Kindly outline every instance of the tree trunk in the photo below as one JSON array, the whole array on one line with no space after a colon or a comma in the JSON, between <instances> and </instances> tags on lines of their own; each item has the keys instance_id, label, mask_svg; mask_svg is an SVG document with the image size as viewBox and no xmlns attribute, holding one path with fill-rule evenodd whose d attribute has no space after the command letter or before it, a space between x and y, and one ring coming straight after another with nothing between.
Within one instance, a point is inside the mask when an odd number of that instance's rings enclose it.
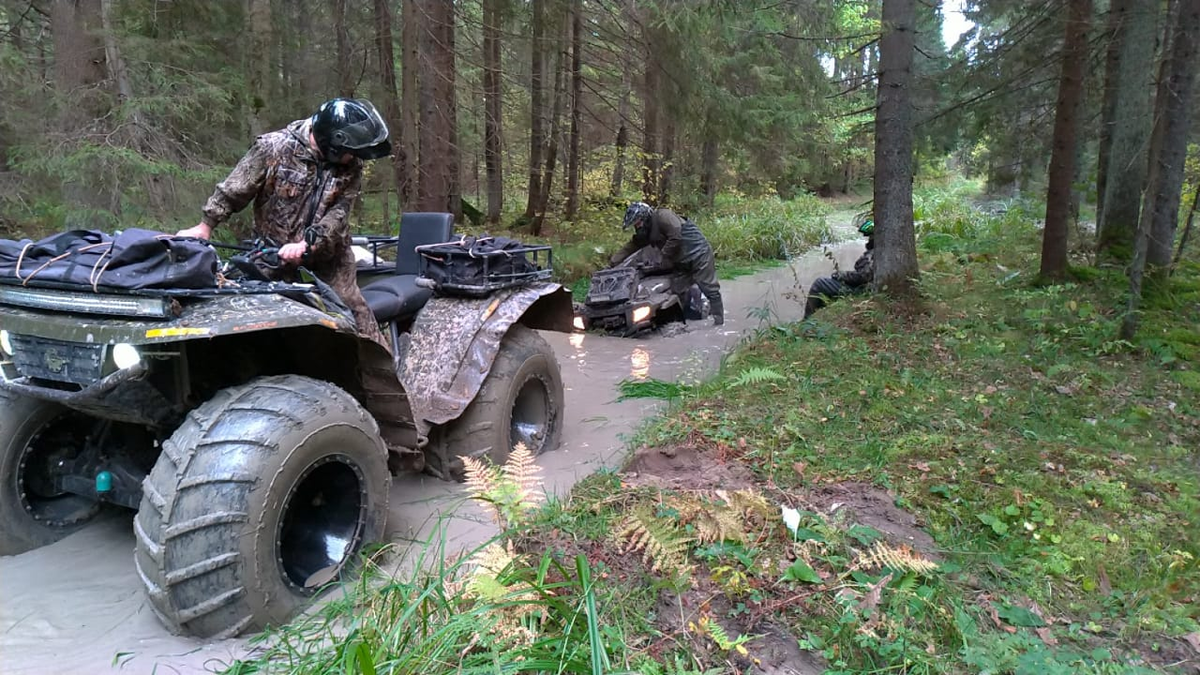
<instances>
[{"instance_id":1,"label":"tree trunk","mask_svg":"<svg viewBox=\"0 0 1200 675\"><path fill-rule=\"evenodd\" d=\"M658 198L660 204L665 205L669 204L674 170L674 157L676 137L676 129L675 120L669 116L665 116L666 120L663 135L663 150L659 173Z\"/></svg>"},{"instance_id":2,"label":"tree trunk","mask_svg":"<svg viewBox=\"0 0 1200 675\"><path fill-rule=\"evenodd\" d=\"M1198 202L1200 202L1200 183L1198 183L1191 204L1184 229L1172 264L1172 274L1181 260L1191 235Z\"/></svg>"},{"instance_id":3,"label":"tree trunk","mask_svg":"<svg viewBox=\"0 0 1200 675\"><path fill-rule=\"evenodd\" d=\"M1190 134L1194 99L1196 60L1200 38L1200 0L1180 0L1173 24L1175 28L1169 55L1164 57L1165 71L1156 112L1156 133L1159 137L1150 171L1152 179L1148 186L1146 197L1147 206L1153 202L1154 210L1143 216L1149 215L1147 262L1152 279L1157 283L1166 282L1177 228L1188 140Z\"/></svg>"},{"instance_id":4,"label":"tree trunk","mask_svg":"<svg viewBox=\"0 0 1200 675\"><path fill-rule=\"evenodd\" d=\"M1194 62L1200 41L1200 0L1181 0L1178 4L1178 15L1168 17L1174 29L1168 48L1164 53L1162 73L1156 105L1149 177L1135 245L1133 262L1130 272L1130 292L1120 334L1123 339L1130 340L1136 334L1139 324L1139 308L1143 293L1144 276L1148 268L1153 282L1157 285L1164 283L1169 272L1170 256L1176 228L1190 120L1191 97L1194 80Z\"/></svg>"},{"instance_id":5,"label":"tree trunk","mask_svg":"<svg viewBox=\"0 0 1200 675\"><path fill-rule=\"evenodd\" d=\"M1151 94L1150 81L1154 66L1155 22L1158 2L1136 2L1130 4L1118 27L1115 39L1119 42L1118 61L1116 69L1112 134L1103 201L1103 221L1099 223L1098 252L1105 257L1121 263L1128 263L1132 258L1147 167L1147 149L1151 125Z\"/></svg>"},{"instance_id":6,"label":"tree trunk","mask_svg":"<svg viewBox=\"0 0 1200 675\"><path fill-rule=\"evenodd\" d=\"M544 77L544 44L545 0L531 0L531 74L530 97L530 144L528 196L525 217L531 219L535 217L542 192L540 183L542 167L541 153L545 142L543 101Z\"/></svg>"},{"instance_id":7,"label":"tree trunk","mask_svg":"<svg viewBox=\"0 0 1200 675\"><path fill-rule=\"evenodd\" d=\"M354 81L348 32L346 24L347 0L335 0L334 7L334 30L336 38L336 70L338 78L338 86L339 96L351 98L354 94Z\"/></svg>"},{"instance_id":8,"label":"tree trunk","mask_svg":"<svg viewBox=\"0 0 1200 675\"><path fill-rule=\"evenodd\" d=\"M572 85L571 102L571 116L568 159L567 198L565 209L565 219L574 220L578 211L580 200L580 181L582 106L582 86L583 82L582 71L582 0L574 0L572 10L572 35L571 80Z\"/></svg>"},{"instance_id":9,"label":"tree trunk","mask_svg":"<svg viewBox=\"0 0 1200 675\"><path fill-rule=\"evenodd\" d=\"M96 130L97 120L106 113L104 98L95 89L106 77L105 47L99 39L101 20L99 3L74 0L55 0L49 9L53 44L53 70L55 89L68 100L61 108L57 122L63 137L85 143L88 135ZM100 215L108 204L104 198L103 179L84 169L74 171L63 180L63 198L69 208L66 223L69 228L102 226L104 220Z\"/></svg>"},{"instance_id":10,"label":"tree trunk","mask_svg":"<svg viewBox=\"0 0 1200 675\"><path fill-rule=\"evenodd\" d=\"M1096 220L1097 226L1103 221L1104 199L1107 183L1107 174L1112 142L1112 130L1116 123L1116 104L1117 84L1121 38L1125 35L1122 26L1128 14L1130 3L1134 0L1111 0L1106 31L1108 42L1105 61L1104 85L1098 147L1096 191L1097 195Z\"/></svg>"},{"instance_id":11,"label":"tree trunk","mask_svg":"<svg viewBox=\"0 0 1200 675\"><path fill-rule=\"evenodd\" d=\"M405 136L408 131L401 122L400 102L396 83L391 11L388 0L374 0L374 13L378 63L381 89L385 97L384 108L393 147L392 164L395 187L401 206L404 202L404 195L408 193L406 163ZM386 204L387 197L385 192L384 199Z\"/></svg>"},{"instance_id":12,"label":"tree trunk","mask_svg":"<svg viewBox=\"0 0 1200 675\"><path fill-rule=\"evenodd\" d=\"M703 194L704 204L709 207L713 206L717 189L717 176L719 153L719 146L715 135L710 131L705 138L702 150L702 159L701 190Z\"/></svg>"},{"instance_id":13,"label":"tree trunk","mask_svg":"<svg viewBox=\"0 0 1200 675\"><path fill-rule=\"evenodd\" d=\"M552 192L553 182L559 147L561 119L564 105L567 66L569 59L565 46L565 21L564 26L558 33L556 53L555 82L548 140L544 152L545 161L544 172L540 184L542 192L539 199L532 228L533 235L541 235Z\"/></svg>"},{"instance_id":14,"label":"tree trunk","mask_svg":"<svg viewBox=\"0 0 1200 675\"><path fill-rule=\"evenodd\" d=\"M615 199L621 195L623 188L626 150L628 145L629 133L627 120L629 113L630 91L630 83L628 77L628 70L624 75L624 80L618 106L618 128L615 143L615 157L610 189L610 196Z\"/></svg>"},{"instance_id":15,"label":"tree trunk","mask_svg":"<svg viewBox=\"0 0 1200 675\"><path fill-rule=\"evenodd\" d=\"M919 273L916 251L912 195L913 165L913 136L912 113L909 91L915 41L915 0L883 0L882 13L884 32L880 41L880 71L877 95L874 198L875 236L873 287L905 298L914 294L914 282Z\"/></svg>"},{"instance_id":16,"label":"tree trunk","mask_svg":"<svg viewBox=\"0 0 1200 675\"><path fill-rule=\"evenodd\" d=\"M415 201L421 179L420 170L420 99L418 71L420 67L419 48L420 23L417 4L419 0L401 0L403 11L402 38L403 49L402 74L402 136L405 143L405 174L407 179L401 201L407 206Z\"/></svg>"},{"instance_id":17,"label":"tree trunk","mask_svg":"<svg viewBox=\"0 0 1200 675\"><path fill-rule=\"evenodd\" d=\"M453 4L438 0L419 0L419 35L420 69L425 76L420 78L420 178L418 188L417 208L423 211L452 212L458 217L461 213L458 173L459 163L456 142L456 125L454 27L455 17Z\"/></svg>"},{"instance_id":18,"label":"tree trunk","mask_svg":"<svg viewBox=\"0 0 1200 675\"><path fill-rule=\"evenodd\" d=\"M1056 109L1051 159L1049 168L1047 201L1040 272L1043 278L1061 280L1066 276L1068 261L1067 249L1077 142L1077 118L1083 95L1084 68L1088 53L1087 37L1092 9L1092 0L1071 0L1066 24L1061 73Z\"/></svg>"},{"instance_id":19,"label":"tree trunk","mask_svg":"<svg viewBox=\"0 0 1200 675\"><path fill-rule=\"evenodd\" d=\"M267 132L270 124L268 112L271 54L271 46L274 41L274 35L270 0L249 0L250 43L248 88L250 93L249 120L251 136L257 136Z\"/></svg>"},{"instance_id":20,"label":"tree trunk","mask_svg":"<svg viewBox=\"0 0 1200 675\"><path fill-rule=\"evenodd\" d=\"M645 64L644 77L643 148L643 183L642 187L643 197L646 202L657 205L658 200L659 155L658 140L658 63L653 57L653 50L647 41L648 57Z\"/></svg>"},{"instance_id":21,"label":"tree trunk","mask_svg":"<svg viewBox=\"0 0 1200 675\"><path fill-rule=\"evenodd\" d=\"M501 0L483 0L483 19L484 25L483 48L483 87L485 100L484 123L484 148L487 180L487 208L486 223L493 226L499 225L503 204L503 159L501 154L503 93L502 88L501 33Z\"/></svg>"}]
</instances>

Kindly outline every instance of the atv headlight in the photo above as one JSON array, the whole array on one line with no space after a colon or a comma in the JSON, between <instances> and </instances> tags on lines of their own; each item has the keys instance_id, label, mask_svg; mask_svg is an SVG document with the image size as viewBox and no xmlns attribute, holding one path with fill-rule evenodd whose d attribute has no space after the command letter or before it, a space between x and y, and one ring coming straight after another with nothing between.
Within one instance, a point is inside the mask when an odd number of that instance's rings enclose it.
<instances>
[{"instance_id":1,"label":"atv headlight","mask_svg":"<svg viewBox=\"0 0 1200 675\"><path fill-rule=\"evenodd\" d=\"M585 330L586 326L583 317L576 315L573 320L573 325L575 329L580 330Z\"/></svg>"},{"instance_id":2,"label":"atv headlight","mask_svg":"<svg viewBox=\"0 0 1200 675\"><path fill-rule=\"evenodd\" d=\"M2 351L4 355L13 356L15 352L11 340L11 336L8 330L0 330L0 351Z\"/></svg>"},{"instance_id":3,"label":"atv headlight","mask_svg":"<svg viewBox=\"0 0 1200 675\"><path fill-rule=\"evenodd\" d=\"M632 315L632 320L635 324L640 323L649 319L652 311L651 307L647 305L634 309Z\"/></svg>"},{"instance_id":4,"label":"atv headlight","mask_svg":"<svg viewBox=\"0 0 1200 675\"><path fill-rule=\"evenodd\" d=\"M142 358L137 348L130 344L124 343L120 343L113 346L112 353L113 360L118 369L123 370L137 365L141 362Z\"/></svg>"}]
</instances>

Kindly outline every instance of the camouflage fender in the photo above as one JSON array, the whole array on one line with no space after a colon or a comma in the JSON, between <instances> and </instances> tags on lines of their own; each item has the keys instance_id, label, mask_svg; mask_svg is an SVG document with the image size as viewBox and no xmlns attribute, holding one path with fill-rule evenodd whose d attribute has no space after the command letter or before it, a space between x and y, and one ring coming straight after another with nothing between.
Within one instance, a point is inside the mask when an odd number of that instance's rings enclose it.
<instances>
[{"instance_id":1,"label":"camouflage fender","mask_svg":"<svg viewBox=\"0 0 1200 675\"><path fill-rule=\"evenodd\" d=\"M432 425L443 424L457 418L474 399L488 374L506 333L518 320L533 328L568 332L572 330L573 311L570 292L558 284L541 282L495 293L485 298L434 297L419 313L412 328L408 344L399 346L397 357L401 360L400 379L407 393L419 429L424 435Z\"/></svg>"}]
</instances>

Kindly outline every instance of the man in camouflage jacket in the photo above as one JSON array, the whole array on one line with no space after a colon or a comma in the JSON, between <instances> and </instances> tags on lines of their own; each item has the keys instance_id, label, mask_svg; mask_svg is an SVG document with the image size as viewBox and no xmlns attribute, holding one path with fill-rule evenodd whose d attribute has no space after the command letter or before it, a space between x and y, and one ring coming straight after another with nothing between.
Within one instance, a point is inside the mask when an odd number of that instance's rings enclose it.
<instances>
[{"instance_id":1,"label":"man in camouflage jacket","mask_svg":"<svg viewBox=\"0 0 1200 675\"><path fill-rule=\"evenodd\" d=\"M279 258L285 264L275 273L279 281L294 281L301 264L334 289L345 304L353 311L359 334L388 346L356 283L356 265L350 243L349 215L359 193L364 159L375 159L391 153L386 125L369 101L336 98L326 103L310 118L292 122L285 129L261 135L229 175L220 183L203 208L201 223L178 234L208 239L213 230L253 201L255 235L280 245Z\"/></svg>"},{"instance_id":2,"label":"man in camouflage jacket","mask_svg":"<svg viewBox=\"0 0 1200 675\"><path fill-rule=\"evenodd\" d=\"M610 264L616 265L646 246L654 246L661 250L664 267L672 273L672 291L683 299L694 283L710 302L710 309L715 325L722 325L724 320L723 302L715 270L715 256L711 246L695 224L690 219L682 218L666 207L655 209L642 202L634 202L627 208L623 228L634 227L634 233L630 241L610 257Z\"/></svg>"}]
</instances>

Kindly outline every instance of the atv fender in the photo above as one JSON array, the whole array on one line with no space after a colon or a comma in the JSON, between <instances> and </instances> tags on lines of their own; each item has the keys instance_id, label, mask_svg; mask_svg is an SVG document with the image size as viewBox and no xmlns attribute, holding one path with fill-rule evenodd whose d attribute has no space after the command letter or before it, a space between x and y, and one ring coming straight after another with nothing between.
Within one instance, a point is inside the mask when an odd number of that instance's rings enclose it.
<instances>
[{"instance_id":1,"label":"atv fender","mask_svg":"<svg viewBox=\"0 0 1200 675\"><path fill-rule=\"evenodd\" d=\"M557 283L537 282L514 289L507 289L483 298L437 297L430 300L417 316L407 340L397 346L397 356L401 363L400 380L406 392L420 433L426 434L433 425L444 424L459 417L476 396L488 374L509 328L518 321L531 328L564 332L572 332L574 315L570 292Z\"/></svg>"}]
</instances>

